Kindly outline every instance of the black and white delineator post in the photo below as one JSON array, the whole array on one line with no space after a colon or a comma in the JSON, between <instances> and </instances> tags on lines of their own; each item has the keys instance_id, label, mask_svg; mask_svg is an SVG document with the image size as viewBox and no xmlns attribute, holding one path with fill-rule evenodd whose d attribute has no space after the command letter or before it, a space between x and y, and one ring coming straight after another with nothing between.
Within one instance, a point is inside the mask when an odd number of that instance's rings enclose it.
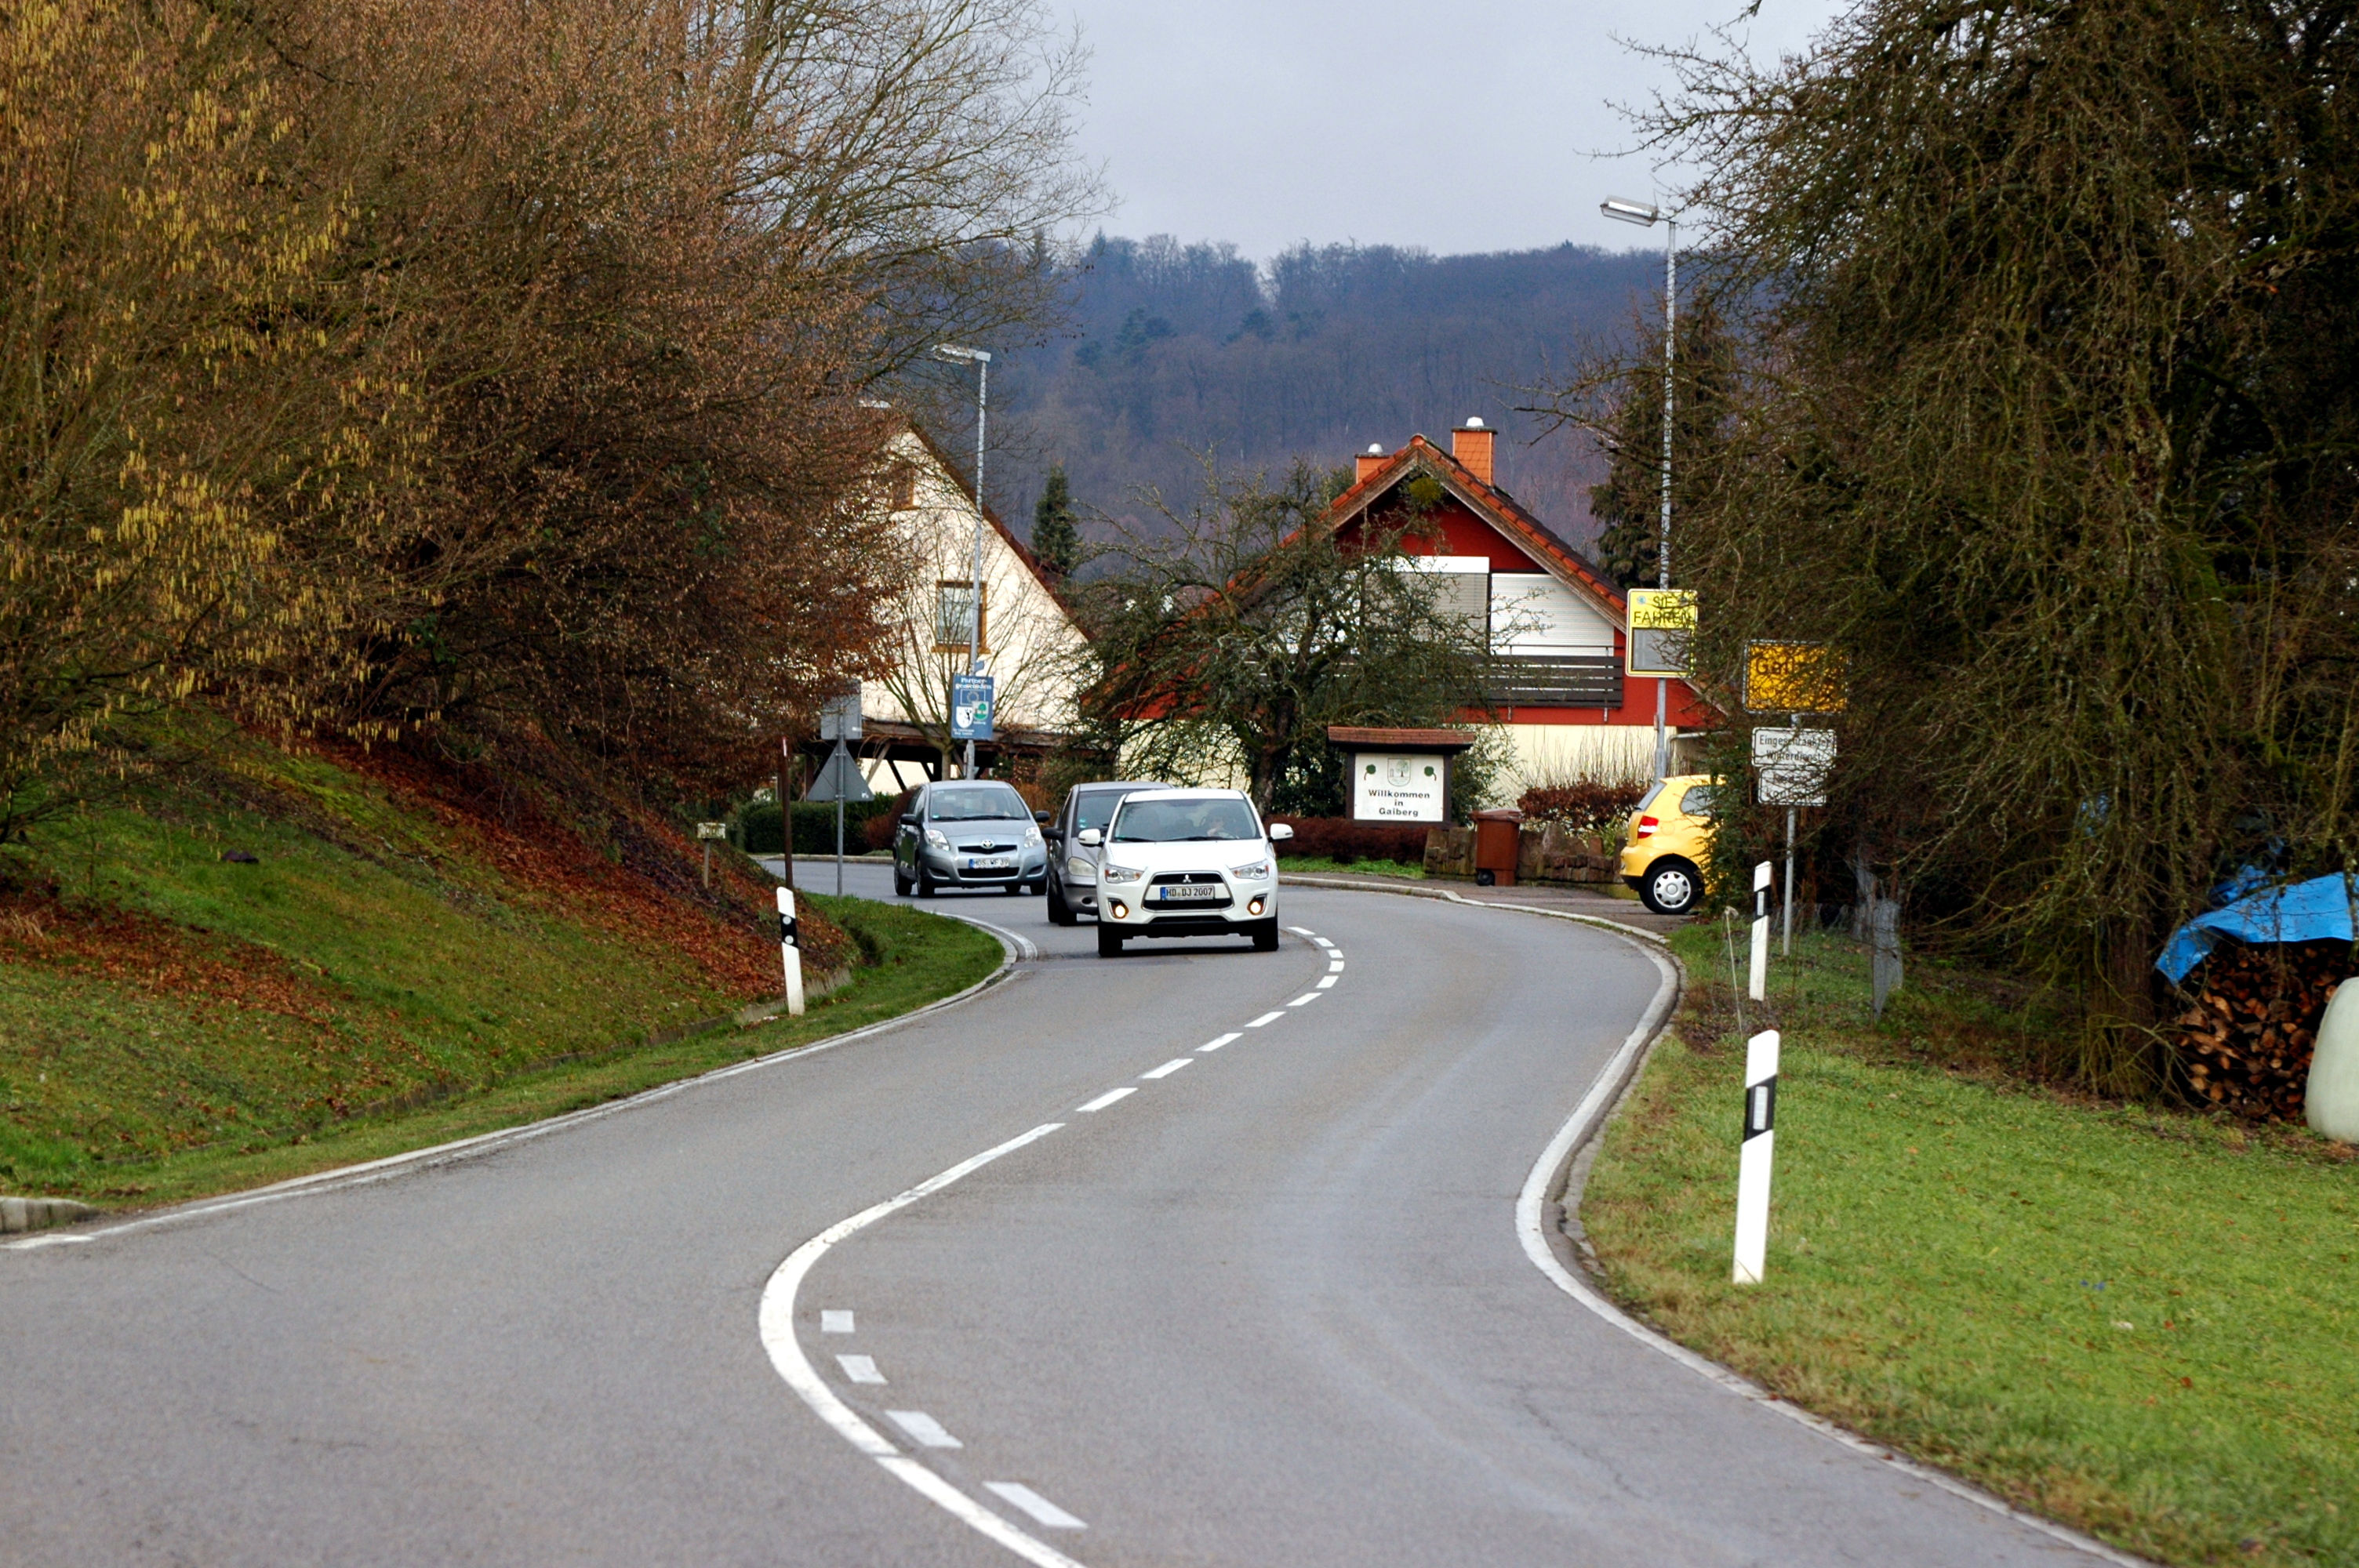
<instances>
[{"instance_id":1,"label":"black and white delineator post","mask_svg":"<svg viewBox=\"0 0 2359 1568\"><path fill-rule=\"evenodd\" d=\"M1756 864L1754 876L1755 919L1752 925L1748 980L1748 996L1756 1002L1764 1000L1769 930L1769 892L1772 878L1772 863L1766 861Z\"/></svg>"},{"instance_id":2,"label":"black and white delineator post","mask_svg":"<svg viewBox=\"0 0 2359 1568\"><path fill-rule=\"evenodd\" d=\"M1775 1109L1780 1040L1778 1032L1772 1030L1755 1034L1747 1043L1744 1118L1734 1240L1733 1280L1737 1283L1759 1283L1763 1276L1771 1182Z\"/></svg>"},{"instance_id":3,"label":"black and white delineator post","mask_svg":"<svg viewBox=\"0 0 2359 1568\"><path fill-rule=\"evenodd\" d=\"M805 999L793 890L783 887L777 890L777 897L788 1011L790 1016L801 1016L805 1011Z\"/></svg>"}]
</instances>

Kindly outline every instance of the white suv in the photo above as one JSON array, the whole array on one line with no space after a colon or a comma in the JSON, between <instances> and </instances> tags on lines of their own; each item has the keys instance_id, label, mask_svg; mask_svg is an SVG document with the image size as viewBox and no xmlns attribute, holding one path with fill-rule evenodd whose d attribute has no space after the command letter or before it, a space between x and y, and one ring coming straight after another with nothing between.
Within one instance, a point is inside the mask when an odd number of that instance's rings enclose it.
<instances>
[{"instance_id":1,"label":"white suv","mask_svg":"<svg viewBox=\"0 0 2359 1568\"><path fill-rule=\"evenodd\" d=\"M1272 840L1291 838L1291 828L1280 823L1265 831L1249 798L1240 790L1166 789L1125 796L1104 830L1083 830L1077 842L1100 850L1098 893L1099 956L1117 956L1129 937L1250 935L1256 951L1275 951L1278 946L1277 865Z\"/></svg>"}]
</instances>

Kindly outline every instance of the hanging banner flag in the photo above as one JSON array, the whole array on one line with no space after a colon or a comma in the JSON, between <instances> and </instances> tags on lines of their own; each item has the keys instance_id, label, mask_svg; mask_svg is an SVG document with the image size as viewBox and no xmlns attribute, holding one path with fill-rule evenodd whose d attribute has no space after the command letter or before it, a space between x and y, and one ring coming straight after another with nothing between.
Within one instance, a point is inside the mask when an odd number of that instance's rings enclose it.
<instances>
[{"instance_id":1,"label":"hanging banner flag","mask_svg":"<svg viewBox=\"0 0 2359 1568\"><path fill-rule=\"evenodd\" d=\"M954 675L951 678L951 738L958 741L990 741L995 739L995 678L988 675Z\"/></svg>"}]
</instances>

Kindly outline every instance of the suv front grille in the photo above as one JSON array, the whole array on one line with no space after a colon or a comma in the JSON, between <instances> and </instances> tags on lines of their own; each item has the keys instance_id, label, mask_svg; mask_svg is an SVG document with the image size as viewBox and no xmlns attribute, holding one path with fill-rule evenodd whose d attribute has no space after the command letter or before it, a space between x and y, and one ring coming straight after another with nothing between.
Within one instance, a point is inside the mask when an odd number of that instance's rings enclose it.
<instances>
[{"instance_id":1,"label":"suv front grille","mask_svg":"<svg viewBox=\"0 0 2359 1568\"><path fill-rule=\"evenodd\" d=\"M1150 885L1222 885L1224 880L1217 872L1197 872L1159 874L1152 878Z\"/></svg>"}]
</instances>

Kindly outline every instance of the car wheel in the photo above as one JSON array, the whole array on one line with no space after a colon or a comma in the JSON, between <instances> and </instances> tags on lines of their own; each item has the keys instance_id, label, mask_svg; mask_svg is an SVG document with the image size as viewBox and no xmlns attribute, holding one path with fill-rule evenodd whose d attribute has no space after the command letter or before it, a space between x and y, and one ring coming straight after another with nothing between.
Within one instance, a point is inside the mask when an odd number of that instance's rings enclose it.
<instances>
[{"instance_id":1,"label":"car wheel","mask_svg":"<svg viewBox=\"0 0 2359 1568\"><path fill-rule=\"evenodd\" d=\"M1048 915L1051 925L1070 927L1078 924L1078 917L1062 895L1061 885L1052 882L1048 885L1046 899Z\"/></svg>"},{"instance_id":2,"label":"car wheel","mask_svg":"<svg viewBox=\"0 0 2359 1568\"><path fill-rule=\"evenodd\" d=\"M1258 952L1276 952L1280 945L1279 931L1276 918L1272 917L1255 925L1252 929L1252 938L1255 950Z\"/></svg>"},{"instance_id":3,"label":"car wheel","mask_svg":"<svg viewBox=\"0 0 2359 1568\"><path fill-rule=\"evenodd\" d=\"M938 885L920 864L917 871L915 878L915 886L917 896L921 899L928 899L935 896Z\"/></svg>"},{"instance_id":4,"label":"car wheel","mask_svg":"<svg viewBox=\"0 0 2359 1568\"><path fill-rule=\"evenodd\" d=\"M1098 954L1102 958L1117 957L1124 951L1125 935L1112 925L1101 922L1097 933Z\"/></svg>"},{"instance_id":5,"label":"car wheel","mask_svg":"<svg viewBox=\"0 0 2359 1568\"><path fill-rule=\"evenodd\" d=\"M1679 915L1691 912L1701 893L1701 875L1692 864L1680 858L1668 858L1650 866L1642 880L1639 891L1645 906L1658 914Z\"/></svg>"},{"instance_id":6,"label":"car wheel","mask_svg":"<svg viewBox=\"0 0 2359 1568\"><path fill-rule=\"evenodd\" d=\"M897 897L905 898L908 897L912 890L912 884L897 861L894 868L893 878L894 892Z\"/></svg>"}]
</instances>

